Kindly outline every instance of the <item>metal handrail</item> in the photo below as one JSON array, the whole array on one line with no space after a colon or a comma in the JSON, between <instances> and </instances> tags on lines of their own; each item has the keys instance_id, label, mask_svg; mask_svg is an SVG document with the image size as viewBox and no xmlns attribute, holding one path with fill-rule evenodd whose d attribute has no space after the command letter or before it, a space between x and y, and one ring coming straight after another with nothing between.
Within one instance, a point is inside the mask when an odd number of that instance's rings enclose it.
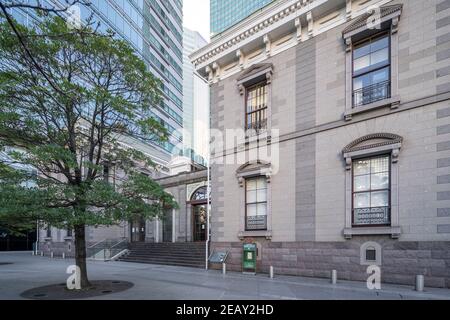
<instances>
[{"instance_id":1,"label":"metal handrail","mask_svg":"<svg viewBox=\"0 0 450 320\"><path fill-rule=\"evenodd\" d=\"M104 261L108 260L112 257L128 248L128 241L125 239L118 240L110 239L105 239L93 245L87 249L87 257L93 259L97 259L102 256Z\"/></svg>"},{"instance_id":2,"label":"metal handrail","mask_svg":"<svg viewBox=\"0 0 450 320\"><path fill-rule=\"evenodd\" d=\"M117 243L110 248L112 249L116 247L116 246L121 245L121 244L126 242L127 244L128 242L128 240L127 239L123 239L123 240Z\"/></svg>"},{"instance_id":3,"label":"metal handrail","mask_svg":"<svg viewBox=\"0 0 450 320\"><path fill-rule=\"evenodd\" d=\"M104 239L90 246L88 246L88 249L93 248L102 243L107 241L107 239Z\"/></svg>"}]
</instances>

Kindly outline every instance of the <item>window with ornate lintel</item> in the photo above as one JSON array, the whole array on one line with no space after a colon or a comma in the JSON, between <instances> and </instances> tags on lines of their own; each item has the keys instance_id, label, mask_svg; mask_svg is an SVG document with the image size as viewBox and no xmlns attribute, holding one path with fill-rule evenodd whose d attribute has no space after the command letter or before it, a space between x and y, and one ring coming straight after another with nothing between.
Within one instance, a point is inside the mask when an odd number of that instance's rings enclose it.
<instances>
[{"instance_id":1,"label":"window with ornate lintel","mask_svg":"<svg viewBox=\"0 0 450 320\"><path fill-rule=\"evenodd\" d=\"M393 238L398 238L401 232L399 224L398 195L398 160L403 138L397 135L388 133L377 133L364 136L354 141L344 148L343 155L346 165L346 201L344 237L350 239L356 235L389 235Z\"/></svg>"},{"instance_id":2,"label":"window with ornate lintel","mask_svg":"<svg viewBox=\"0 0 450 320\"><path fill-rule=\"evenodd\" d=\"M400 99L398 91L398 25L403 5L381 6L379 12L375 11L373 15L369 13L362 15L343 30L343 37L346 47L346 103L344 116L345 120L351 120L353 116L358 114L387 106L393 109L399 107ZM379 13L379 21L377 16Z\"/></svg>"},{"instance_id":3,"label":"window with ornate lintel","mask_svg":"<svg viewBox=\"0 0 450 320\"><path fill-rule=\"evenodd\" d=\"M269 63L263 63L261 64L255 64L241 74L237 80L237 85L241 96L245 98L244 100L245 110L244 116L245 120L245 129L249 137L269 131L271 126L270 114L271 100L271 86L273 70L273 65Z\"/></svg>"},{"instance_id":4,"label":"window with ornate lintel","mask_svg":"<svg viewBox=\"0 0 450 320\"><path fill-rule=\"evenodd\" d=\"M247 237L264 237L270 240L272 236L271 229L271 191L270 182L272 171L270 162L256 161L245 164L238 168L236 175L240 187L243 189L239 196L240 220L240 231L238 236L241 240Z\"/></svg>"}]
</instances>

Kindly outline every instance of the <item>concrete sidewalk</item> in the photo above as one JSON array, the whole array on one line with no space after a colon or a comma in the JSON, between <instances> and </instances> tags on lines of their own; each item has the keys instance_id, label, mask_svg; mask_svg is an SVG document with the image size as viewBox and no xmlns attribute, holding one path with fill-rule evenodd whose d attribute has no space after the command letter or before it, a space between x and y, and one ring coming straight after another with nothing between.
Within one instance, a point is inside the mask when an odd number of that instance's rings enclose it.
<instances>
[{"instance_id":1,"label":"concrete sidewalk","mask_svg":"<svg viewBox=\"0 0 450 320\"><path fill-rule=\"evenodd\" d=\"M285 276L278 276L274 279L270 279L265 275L250 276L237 273L229 273L224 276L219 271L129 263L123 262L93 262L88 263L89 278L93 280L121 280L133 282L135 285L132 289L119 293L104 296L96 299L135 300L157 300L161 299L174 300L272 300L280 299L307 300L392 300L442 299L450 300L450 290L429 288L423 293L414 292L413 287L383 284L381 290L372 291L368 290L365 283L361 282L340 281L337 285L331 285L327 279L320 279ZM65 272L68 266L74 264L73 260L52 259L40 257L33 257L29 252L13 253L2 252L0 256L0 299L21 299L20 294L25 290L50 284L65 283L68 276Z\"/></svg>"}]
</instances>

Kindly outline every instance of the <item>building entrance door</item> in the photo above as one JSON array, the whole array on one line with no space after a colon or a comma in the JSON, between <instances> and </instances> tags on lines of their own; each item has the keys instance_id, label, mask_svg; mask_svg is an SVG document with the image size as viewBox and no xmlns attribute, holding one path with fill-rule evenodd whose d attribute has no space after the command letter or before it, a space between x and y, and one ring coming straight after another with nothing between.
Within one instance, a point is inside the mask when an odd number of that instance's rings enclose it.
<instances>
[{"instance_id":1,"label":"building entrance door","mask_svg":"<svg viewBox=\"0 0 450 320\"><path fill-rule=\"evenodd\" d=\"M172 238L173 233L172 230L173 226L172 209L166 209L164 213L164 216L162 221L163 229L163 242L172 242L173 239Z\"/></svg>"},{"instance_id":2,"label":"building entrance door","mask_svg":"<svg viewBox=\"0 0 450 320\"><path fill-rule=\"evenodd\" d=\"M206 241L207 223L207 208L206 204L202 205L194 205L193 208L193 238L194 242L201 242Z\"/></svg>"},{"instance_id":3,"label":"building entrance door","mask_svg":"<svg viewBox=\"0 0 450 320\"><path fill-rule=\"evenodd\" d=\"M145 233L146 235L145 228L145 220L142 218L137 218L133 220L132 221L130 225L131 229L131 242L145 242Z\"/></svg>"}]
</instances>

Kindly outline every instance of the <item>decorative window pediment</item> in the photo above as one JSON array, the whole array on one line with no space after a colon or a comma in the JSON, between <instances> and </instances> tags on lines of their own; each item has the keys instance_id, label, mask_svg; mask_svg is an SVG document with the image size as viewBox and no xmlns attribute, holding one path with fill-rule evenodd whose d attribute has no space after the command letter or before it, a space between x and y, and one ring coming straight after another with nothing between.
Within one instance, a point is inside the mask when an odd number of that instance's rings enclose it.
<instances>
[{"instance_id":1,"label":"decorative window pediment","mask_svg":"<svg viewBox=\"0 0 450 320\"><path fill-rule=\"evenodd\" d=\"M377 32L381 30L373 27L372 30L367 22L372 22L376 23L375 19L380 18L381 29L388 29L392 24L395 33L398 20L402 12L403 4L399 4L397 5L389 5L380 7L380 12L370 12L366 13L359 17L354 21L349 24L343 31L343 38L346 39L354 36L358 34L365 33L372 31ZM379 14L379 17L376 16Z\"/></svg>"},{"instance_id":2,"label":"decorative window pediment","mask_svg":"<svg viewBox=\"0 0 450 320\"><path fill-rule=\"evenodd\" d=\"M273 71L273 65L270 63L263 63L259 64L256 64L252 66L247 70L240 75L237 80L237 84L241 94L244 94L245 88L253 85L259 82L265 81L268 85L271 83Z\"/></svg>"},{"instance_id":3,"label":"decorative window pediment","mask_svg":"<svg viewBox=\"0 0 450 320\"><path fill-rule=\"evenodd\" d=\"M263 161L257 161L253 162L250 162L243 165L237 169L236 173L240 186L243 187L246 178L254 177L259 176L264 176L267 178L267 182L270 183L270 179L272 172L270 163Z\"/></svg>"},{"instance_id":4,"label":"decorative window pediment","mask_svg":"<svg viewBox=\"0 0 450 320\"><path fill-rule=\"evenodd\" d=\"M376 148L393 145L398 145L402 143L403 139L401 136L395 134L385 133L377 133L373 134L367 135L356 140L346 146L343 150L344 155L349 153Z\"/></svg>"}]
</instances>

